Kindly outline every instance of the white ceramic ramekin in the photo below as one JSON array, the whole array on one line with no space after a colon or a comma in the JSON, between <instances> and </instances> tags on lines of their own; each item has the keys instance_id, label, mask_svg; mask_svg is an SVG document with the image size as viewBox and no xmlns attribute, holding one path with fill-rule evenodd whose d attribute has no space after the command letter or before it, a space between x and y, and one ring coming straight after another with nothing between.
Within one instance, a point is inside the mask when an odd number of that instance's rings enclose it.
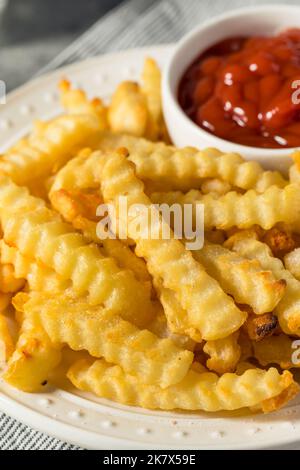
<instances>
[{"instance_id":1,"label":"white ceramic ramekin","mask_svg":"<svg viewBox=\"0 0 300 470\"><path fill-rule=\"evenodd\" d=\"M265 149L240 145L217 137L207 132L199 127L185 115L178 103L177 94L179 81L186 69L199 54L215 43L224 39L237 36L274 35L281 31L293 27L300 27L300 7L288 5L266 5L239 9L214 18L198 27L185 36L176 46L164 71L163 82L163 109L170 135L174 143L178 146L194 146L199 148L210 147L216 147L225 152L235 152L239 153L249 160L255 160L261 163L267 169L279 169L285 173L291 162L290 154L294 149Z\"/></svg>"}]
</instances>

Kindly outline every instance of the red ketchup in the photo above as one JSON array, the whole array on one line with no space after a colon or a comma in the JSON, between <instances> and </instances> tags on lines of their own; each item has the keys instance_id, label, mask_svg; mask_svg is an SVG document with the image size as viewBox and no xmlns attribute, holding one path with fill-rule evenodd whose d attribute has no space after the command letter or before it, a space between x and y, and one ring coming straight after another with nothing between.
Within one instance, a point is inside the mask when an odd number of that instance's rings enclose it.
<instances>
[{"instance_id":1,"label":"red ketchup","mask_svg":"<svg viewBox=\"0 0 300 470\"><path fill-rule=\"evenodd\" d=\"M284 148L300 146L300 92L300 29L292 29L282 33L275 37L253 37L249 38L237 37L223 40L207 50L188 67L179 84L178 95L179 102L185 113L199 126L209 132L223 139L244 145L265 148Z\"/></svg>"}]
</instances>

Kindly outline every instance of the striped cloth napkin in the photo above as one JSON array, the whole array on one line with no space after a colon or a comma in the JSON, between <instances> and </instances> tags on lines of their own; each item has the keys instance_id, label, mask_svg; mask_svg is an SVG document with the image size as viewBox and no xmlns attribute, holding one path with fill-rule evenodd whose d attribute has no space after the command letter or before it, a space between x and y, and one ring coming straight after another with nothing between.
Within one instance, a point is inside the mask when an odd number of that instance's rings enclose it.
<instances>
[{"instance_id":1,"label":"striped cloth napkin","mask_svg":"<svg viewBox=\"0 0 300 470\"><path fill-rule=\"evenodd\" d=\"M245 2L241 0L193 0L127 0L103 17L93 26L39 72L44 73L73 62L104 53L135 47L165 43L176 42L185 34L204 20L234 8L245 6ZM0 450L10 449L61 450L71 449L76 450L80 448L62 442L33 430L28 427L5 415L0 413ZM278 4L282 3L299 4L299 0L265 0L264 3ZM246 6L261 4L260 0L247 0Z\"/></svg>"}]
</instances>

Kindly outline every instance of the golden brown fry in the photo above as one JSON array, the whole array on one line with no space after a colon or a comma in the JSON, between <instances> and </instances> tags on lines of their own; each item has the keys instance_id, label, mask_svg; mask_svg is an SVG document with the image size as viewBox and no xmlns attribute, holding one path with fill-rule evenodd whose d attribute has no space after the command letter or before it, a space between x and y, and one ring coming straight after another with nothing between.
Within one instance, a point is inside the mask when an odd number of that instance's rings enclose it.
<instances>
[{"instance_id":1,"label":"golden brown fry","mask_svg":"<svg viewBox=\"0 0 300 470\"><path fill-rule=\"evenodd\" d=\"M288 371L284 371L281 376L276 369L272 368L267 371L258 369L248 370L241 375L229 373L224 374L220 377L211 372L198 372L191 369L180 383L169 387L163 390L157 386L142 385L135 377L125 374L119 366L112 366L101 359L94 361L80 361L72 366L68 373L68 377L77 388L94 393L99 396L113 400L121 403L153 409L163 409L168 410L175 409L215 411L222 410L233 410L248 407L259 407L265 412L272 411L278 408L295 396L299 388Z\"/></svg>"},{"instance_id":2,"label":"golden brown fry","mask_svg":"<svg viewBox=\"0 0 300 470\"><path fill-rule=\"evenodd\" d=\"M96 143L99 138L99 127L97 119L91 115L66 115L60 116L46 123L36 123L34 130L27 139L22 139L5 153L0 160L0 170L12 178L15 183L22 185L31 184L35 181L44 179L60 168L84 146L88 146Z\"/></svg>"},{"instance_id":3,"label":"golden brown fry","mask_svg":"<svg viewBox=\"0 0 300 470\"><path fill-rule=\"evenodd\" d=\"M192 352L177 347L170 338L160 339L148 330L141 330L123 319L112 311L101 307L91 307L85 299L78 299L65 294L53 298L48 295L32 293L26 297L22 294L17 306L23 310L26 318L30 317L33 325L43 328L53 344L59 345L67 344L74 350L86 349L93 357L103 357L110 363L117 363L127 372L138 377L142 383L160 384L163 388L180 381L186 374L193 360ZM24 306L20 305L24 298Z\"/></svg>"},{"instance_id":4,"label":"golden brown fry","mask_svg":"<svg viewBox=\"0 0 300 470\"><path fill-rule=\"evenodd\" d=\"M145 139L138 139L133 136L104 134L100 139L99 146L100 150L115 150L120 147L126 147L130 154L129 158L136 166L137 176L146 183L150 182L156 184L156 191L188 191L192 189L200 189L202 184L209 178L219 179L227 183L234 188L239 188L243 190L255 189L257 193L263 193L270 187L275 185L279 188L285 187L288 183L279 172L264 172L263 168L256 162L243 160L241 156L231 153L224 154L215 148L208 148L201 150L191 147L179 148L159 142L152 142Z\"/></svg>"},{"instance_id":5,"label":"golden brown fry","mask_svg":"<svg viewBox=\"0 0 300 470\"><path fill-rule=\"evenodd\" d=\"M250 228L256 224L266 230L270 229L280 222L284 222L292 224L296 222L300 219L300 186L296 184L291 184L281 188L273 185L261 194L253 190L250 190L243 194L232 191L224 195L217 198L213 195L209 194L203 195L199 190L191 190L185 194L179 191L154 193L150 196L153 203L166 203L170 205L176 203L182 206L185 204L192 204L195 216L197 205L204 207L204 223L206 231L212 228L226 230L233 227L245 229Z\"/></svg>"}]
</instances>

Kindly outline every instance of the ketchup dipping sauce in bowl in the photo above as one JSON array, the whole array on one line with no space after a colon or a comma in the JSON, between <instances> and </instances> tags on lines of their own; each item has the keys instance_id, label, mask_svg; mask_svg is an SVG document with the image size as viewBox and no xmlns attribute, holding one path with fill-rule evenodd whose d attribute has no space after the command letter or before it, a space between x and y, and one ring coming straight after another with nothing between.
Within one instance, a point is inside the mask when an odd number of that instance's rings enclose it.
<instances>
[{"instance_id":1,"label":"ketchup dipping sauce in bowl","mask_svg":"<svg viewBox=\"0 0 300 470\"><path fill-rule=\"evenodd\" d=\"M162 89L164 115L171 138L177 147L192 146L199 148L216 147L222 151L239 153L248 160L256 160L267 169L278 170L286 173L292 162L291 153L300 146L300 11L299 6L283 5L266 5L239 9L217 17L201 25L187 35L176 45L164 70Z\"/></svg>"},{"instance_id":2,"label":"ketchup dipping sauce in bowl","mask_svg":"<svg viewBox=\"0 0 300 470\"><path fill-rule=\"evenodd\" d=\"M217 43L202 54L185 72L179 85L178 97L179 103L185 112L193 121L204 129L221 138L244 145L265 148L287 148L300 146L300 29L292 29L273 37L229 38ZM294 91L298 87L299 93Z\"/></svg>"}]
</instances>

